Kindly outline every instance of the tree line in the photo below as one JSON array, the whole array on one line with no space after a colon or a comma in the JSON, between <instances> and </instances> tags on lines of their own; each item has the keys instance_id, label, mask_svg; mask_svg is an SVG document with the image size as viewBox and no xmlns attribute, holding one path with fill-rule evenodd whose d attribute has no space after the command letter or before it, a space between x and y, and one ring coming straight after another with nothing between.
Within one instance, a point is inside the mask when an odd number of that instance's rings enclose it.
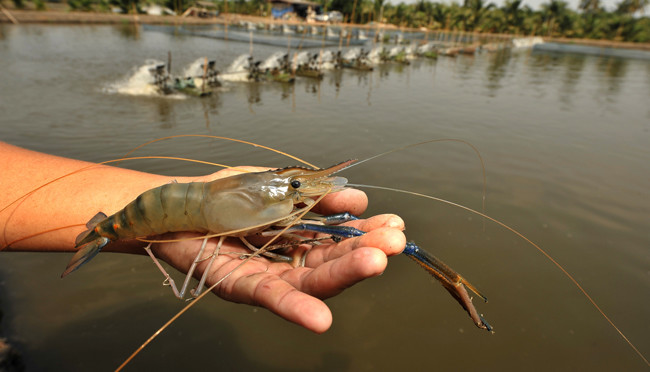
<instances>
[{"instance_id":1,"label":"tree line","mask_svg":"<svg viewBox=\"0 0 650 372\"><path fill-rule=\"evenodd\" d=\"M433 31L451 31L495 33L535 36L595 39L636 42L650 42L650 19L644 11L650 0L620 0L612 11L605 9L600 0L581 0L577 10L570 9L567 2L563 0L549 0L536 10L522 4L522 0L506 0L503 6L499 7L486 0L463 0L462 4L455 1L448 3L420 0L413 4L400 3L396 5L389 3L385 0L311 0L321 5L324 11L338 10L344 15L346 22L364 24L381 21L402 27L421 28ZM74 10L102 10L107 11L115 7L120 8L125 12L131 12L148 3L156 3L173 10L179 14L196 3L196 0L67 0L69 7ZM207 2L212 2L219 11L224 12L258 15L269 15L270 3L266 0L203 0ZM24 0L13 0L16 6L21 7ZM44 0L31 0L40 3Z\"/></svg>"},{"instance_id":2,"label":"tree line","mask_svg":"<svg viewBox=\"0 0 650 372\"><path fill-rule=\"evenodd\" d=\"M382 21L399 26L437 30L498 33L537 36L597 39L638 42L650 42L650 18L643 12L650 0L621 0L613 11L606 10L600 0L581 0L577 10L570 9L568 3L562 0L552 0L542 4L539 10L534 10L526 5L522 5L522 0L506 0L503 6L499 7L485 0L463 0L462 4L454 1L449 4L440 2L421 0L413 4L402 3L394 5L383 0L318 0L324 9L341 11L348 20L352 20L356 23L366 23L374 21Z\"/></svg>"}]
</instances>

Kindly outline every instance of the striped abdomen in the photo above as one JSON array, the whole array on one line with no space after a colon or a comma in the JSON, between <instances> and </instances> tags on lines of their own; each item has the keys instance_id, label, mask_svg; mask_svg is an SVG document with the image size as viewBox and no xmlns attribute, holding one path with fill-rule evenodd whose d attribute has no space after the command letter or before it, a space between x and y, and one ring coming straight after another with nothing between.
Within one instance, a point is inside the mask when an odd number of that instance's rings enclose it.
<instances>
[{"instance_id":1,"label":"striped abdomen","mask_svg":"<svg viewBox=\"0 0 650 372\"><path fill-rule=\"evenodd\" d=\"M95 228L95 232L99 235L114 240L155 235L168 232L189 231L205 232L209 229L201 211L204 198L204 183L171 183L147 191L142 194L124 208L101 222Z\"/></svg>"}]
</instances>

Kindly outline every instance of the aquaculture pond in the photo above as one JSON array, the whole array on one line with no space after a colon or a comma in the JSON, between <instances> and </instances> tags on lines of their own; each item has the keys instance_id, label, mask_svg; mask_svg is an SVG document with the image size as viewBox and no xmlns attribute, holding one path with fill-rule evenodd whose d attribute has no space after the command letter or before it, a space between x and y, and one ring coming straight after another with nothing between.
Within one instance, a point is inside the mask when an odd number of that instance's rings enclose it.
<instances>
[{"instance_id":1,"label":"aquaculture pond","mask_svg":"<svg viewBox=\"0 0 650 372\"><path fill-rule=\"evenodd\" d=\"M650 64L644 60L533 52L522 48L435 60L415 59L410 65L382 64L370 72L348 70L326 71L322 81L298 78L294 84L227 82L206 98L128 94L125 89L149 59L165 63L172 52L172 73L179 74L205 55L223 72L251 48L248 43L146 31L129 25L113 26L0 26L0 140L42 152L97 162L121 157L136 146L157 138L182 134L205 134L243 139L280 149L324 167L351 158L359 159L428 139L460 139L478 148L486 168L486 214L505 223L538 244L580 282L607 315L647 358L650 353L650 110ZM213 295L202 300L133 360L127 370L419 370L445 369L462 370L640 370L647 366L568 278L538 250L513 233L466 210L410 195L369 189L370 206L366 215L395 212L406 220L406 236L451 265L489 297L489 304L474 299L477 308L494 327L494 335L475 327L458 303L431 277L405 256L392 257L385 272L326 301L335 315L331 330L315 335L260 308L226 302ZM3 308L2 332L21 352L28 370L113 370L153 332L186 304L174 297L149 257L105 253L63 280L59 278L72 254L1 252L0 257L0 297ZM344 172L350 182L416 191L482 210L483 182L481 163L471 147L459 142L436 142L392 153ZM297 162L265 150L220 140L186 138L160 142L136 151L137 155L179 156L235 165L289 166ZM215 168L166 160L122 162L124 167L174 176L207 174ZM260 60L287 48L253 44L253 55ZM105 180L119 187L121 180Z\"/></svg>"}]
</instances>

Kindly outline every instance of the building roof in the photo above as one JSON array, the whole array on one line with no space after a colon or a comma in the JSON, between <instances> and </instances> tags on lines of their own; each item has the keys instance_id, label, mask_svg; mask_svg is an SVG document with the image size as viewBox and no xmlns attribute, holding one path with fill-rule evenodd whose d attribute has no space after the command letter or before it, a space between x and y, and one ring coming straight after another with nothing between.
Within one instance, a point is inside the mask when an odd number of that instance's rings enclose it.
<instances>
[{"instance_id":1,"label":"building roof","mask_svg":"<svg viewBox=\"0 0 650 372\"><path fill-rule=\"evenodd\" d=\"M203 7L208 8L216 8L216 4L208 1L196 1L196 4Z\"/></svg>"},{"instance_id":2,"label":"building roof","mask_svg":"<svg viewBox=\"0 0 650 372\"><path fill-rule=\"evenodd\" d=\"M320 6L320 4L315 2L310 1L292 0L267 0L268 2L273 3L282 3L290 5L295 5L314 6L312 7Z\"/></svg>"}]
</instances>

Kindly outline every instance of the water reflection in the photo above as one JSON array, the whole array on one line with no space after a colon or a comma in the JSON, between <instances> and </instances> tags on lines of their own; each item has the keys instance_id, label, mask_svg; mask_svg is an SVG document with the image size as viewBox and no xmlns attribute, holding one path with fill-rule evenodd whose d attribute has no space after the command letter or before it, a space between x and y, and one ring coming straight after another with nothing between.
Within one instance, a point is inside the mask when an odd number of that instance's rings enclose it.
<instances>
[{"instance_id":1,"label":"water reflection","mask_svg":"<svg viewBox=\"0 0 650 372\"><path fill-rule=\"evenodd\" d=\"M118 157L142 142L172 134L211 133L246 139L286 150L321 164L378 152L427 138L465 138L479 147L486 160L489 177L488 213L512 222L555 255L590 286L643 351L649 347L642 325L649 308L647 296L621 296L611 288L623 288L630 293L647 293L648 202L647 99L650 89L650 67L643 63L522 52L441 58L438 62L415 61L411 66L381 65L371 72L329 70L321 82L299 78L295 84L231 82L211 97L176 99L108 94L96 88L119 77L148 58L178 50L178 67L197 59L196 51L219 49L221 68L249 50L246 44L194 38L185 39L143 32L138 43L110 28L29 26L10 33L1 41L0 80L12 90L0 90L0 138L29 148L96 161ZM453 210L392 194L376 193L370 197L373 213L398 212L408 221L408 237L429 248L494 296L483 309L498 328L497 337L476 333L458 307L441 289L402 257L391 258L387 272L328 301L334 310L335 326L327 334L314 336L263 311L216 300L201 304L137 360L134 369L204 369L216 352L220 366L278 370L431 369L430 358L418 357L433 352L439 368L477 370L487 363L488 369L522 370L529 366L604 369L613 364L624 370L640 369L629 349L616 338L555 269L508 234ZM160 284L159 274L148 260L137 266L133 257L103 256L71 281L56 281L68 256L6 254L0 261L0 270L10 306L4 309L12 328L8 336L23 340L34 370L46 370L48 365L67 365L69 370L109 369L180 306ZM414 148L366 163L345 175L363 182L428 192L480 208L481 183L476 159L463 148L435 146ZM214 143L203 146L168 143L165 150L193 158L203 156L229 164L281 165L263 153ZM186 166L161 162L141 170L175 175L189 171ZM53 59L42 58L63 41L76 44ZM94 343L107 350L98 357L87 357L86 346ZM599 111L601 90L618 99ZM477 354L475 358L458 358L458 344ZM287 344L301 357L287 363ZM280 48L257 48L255 52L268 56ZM99 297L111 303L94 313ZM189 348L197 355L194 360L182 359ZM444 336L421 342L423 334ZM603 276L600 267L606 267L611 276ZM181 347L175 336L185 334ZM119 337L121 348L110 348ZM146 154L160 155L155 147Z\"/></svg>"},{"instance_id":2,"label":"water reflection","mask_svg":"<svg viewBox=\"0 0 650 372\"><path fill-rule=\"evenodd\" d=\"M543 53L537 53L533 51L533 52L528 60L526 75L528 78L530 86L534 87L535 95L539 98L546 96L546 92L545 87L550 84L555 76L557 66L561 60L560 56L555 54Z\"/></svg>"},{"instance_id":3,"label":"water reflection","mask_svg":"<svg viewBox=\"0 0 650 372\"><path fill-rule=\"evenodd\" d=\"M411 63L411 68L413 71L417 71L425 67L428 67L434 65L437 61L437 59L425 58L417 58L419 59L412 60Z\"/></svg>"},{"instance_id":4,"label":"water reflection","mask_svg":"<svg viewBox=\"0 0 650 372\"><path fill-rule=\"evenodd\" d=\"M134 22L130 22L126 23L122 23L114 28L119 36L125 39L138 40L140 39L141 30L141 26Z\"/></svg>"},{"instance_id":5,"label":"water reflection","mask_svg":"<svg viewBox=\"0 0 650 372\"><path fill-rule=\"evenodd\" d=\"M156 105L159 118L160 126L158 126L162 129L169 129L174 127L176 123L174 112L175 105L169 100L165 99L157 99Z\"/></svg>"},{"instance_id":6,"label":"water reflection","mask_svg":"<svg viewBox=\"0 0 650 372\"><path fill-rule=\"evenodd\" d=\"M254 112L254 106L261 106L266 98L263 98L264 93L268 92L271 99L273 95L279 96L281 100L295 99L296 92L301 92L319 98L324 87L332 87L337 97L345 83L348 87L356 89L361 88L366 92L366 102L370 104L371 93L373 88L373 72L342 69L328 71L322 79L318 79L297 77L295 83L262 82L228 83L231 89L237 90L241 89L245 92L250 112ZM379 66L383 78L387 78L392 69L398 68L398 64L387 66ZM410 76L410 72L401 68L400 71L407 74L406 84L408 87Z\"/></svg>"},{"instance_id":7,"label":"water reflection","mask_svg":"<svg viewBox=\"0 0 650 372\"><path fill-rule=\"evenodd\" d=\"M281 87L281 100L285 100L293 96L294 96L295 90L295 85L293 84L285 83L281 83L279 84L275 84Z\"/></svg>"},{"instance_id":8,"label":"water reflection","mask_svg":"<svg viewBox=\"0 0 650 372\"><path fill-rule=\"evenodd\" d=\"M392 67L395 72L400 74L405 72L406 71L410 71L410 65L409 65L402 63L394 63L392 64L393 66Z\"/></svg>"},{"instance_id":9,"label":"water reflection","mask_svg":"<svg viewBox=\"0 0 650 372\"><path fill-rule=\"evenodd\" d=\"M125 107L117 110L117 113L129 112L136 107L145 107L151 115L145 115L141 120L147 123L156 123L158 128L168 130L177 127L183 123L187 114L188 106L190 105L195 106L189 99L177 99L165 97L138 97L128 103L135 103L135 106L124 104ZM196 100L199 106L189 110L195 110L206 123L206 127L210 126L208 119L209 115L219 116L222 103L220 96L223 92L215 91L210 95Z\"/></svg>"},{"instance_id":10,"label":"water reflection","mask_svg":"<svg viewBox=\"0 0 650 372\"><path fill-rule=\"evenodd\" d=\"M359 71L353 70L348 72L350 76L347 77L348 79L353 78L351 79L356 80L356 85L361 87L362 86L364 87L368 85L369 81L370 73L366 71Z\"/></svg>"},{"instance_id":11,"label":"water reflection","mask_svg":"<svg viewBox=\"0 0 650 372\"><path fill-rule=\"evenodd\" d=\"M459 56L455 58L455 65L456 67L455 72L459 73L459 77L464 80L468 80L474 77L473 69L475 62L475 58L472 56L463 55L459 55Z\"/></svg>"},{"instance_id":12,"label":"water reflection","mask_svg":"<svg viewBox=\"0 0 650 372\"><path fill-rule=\"evenodd\" d=\"M379 72L380 80L384 80L388 78L392 69L392 68L391 64L385 63L386 64L381 64L375 68Z\"/></svg>"},{"instance_id":13,"label":"water reflection","mask_svg":"<svg viewBox=\"0 0 650 372\"><path fill-rule=\"evenodd\" d=\"M343 79L343 70L341 69L336 69L327 74L324 78L324 80L328 82L330 86L334 86L337 96L340 91Z\"/></svg>"},{"instance_id":14,"label":"water reflection","mask_svg":"<svg viewBox=\"0 0 650 372\"><path fill-rule=\"evenodd\" d=\"M256 82L252 82L246 85L247 100L249 104L249 110L253 113L252 106L255 105L261 105L262 100L261 99L261 83Z\"/></svg>"},{"instance_id":15,"label":"water reflection","mask_svg":"<svg viewBox=\"0 0 650 372\"><path fill-rule=\"evenodd\" d=\"M567 55L564 62L566 66L562 83L562 87L559 92L563 110L569 110L573 104L573 98L578 90L577 84L578 84L585 66L586 58L582 55Z\"/></svg>"},{"instance_id":16,"label":"water reflection","mask_svg":"<svg viewBox=\"0 0 650 372\"><path fill-rule=\"evenodd\" d=\"M321 87L322 79L305 79L301 82L304 86L304 92L308 94L311 94L317 96L319 95Z\"/></svg>"},{"instance_id":17,"label":"water reflection","mask_svg":"<svg viewBox=\"0 0 650 372\"><path fill-rule=\"evenodd\" d=\"M210 113L214 115L219 115L219 109L222 104L220 97L221 91L214 91L211 95L201 100L202 105L205 111Z\"/></svg>"},{"instance_id":18,"label":"water reflection","mask_svg":"<svg viewBox=\"0 0 650 372\"><path fill-rule=\"evenodd\" d=\"M512 57L512 51L504 49L488 55L489 63L486 72L487 76L486 80L486 84L489 96L494 97L496 93L502 86L501 81L506 75L508 71L507 67L509 62Z\"/></svg>"},{"instance_id":19,"label":"water reflection","mask_svg":"<svg viewBox=\"0 0 650 372\"><path fill-rule=\"evenodd\" d=\"M628 61L622 58L608 57L602 57L598 59L597 67L598 71L602 73L601 81L604 83L604 92L608 97L612 98L620 93L621 87L621 83L626 74L627 70Z\"/></svg>"}]
</instances>

